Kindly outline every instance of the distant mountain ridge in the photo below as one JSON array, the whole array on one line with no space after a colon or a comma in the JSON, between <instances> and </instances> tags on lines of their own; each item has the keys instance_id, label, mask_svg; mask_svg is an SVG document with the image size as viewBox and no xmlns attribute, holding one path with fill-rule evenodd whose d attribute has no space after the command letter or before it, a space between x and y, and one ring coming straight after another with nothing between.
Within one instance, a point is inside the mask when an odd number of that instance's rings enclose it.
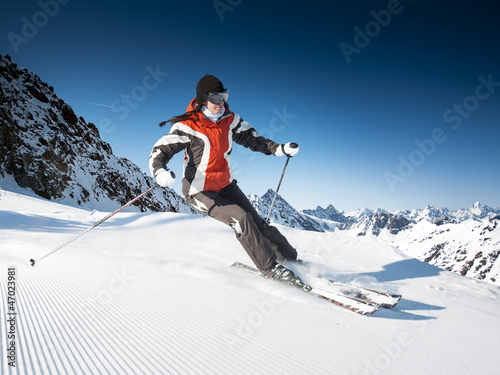
<instances>
[{"instance_id":1,"label":"distant mountain ridge","mask_svg":"<svg viewBox=\"0 0 500 375\"><path fill-rule=\"evenodd\" d=\"M348 231L356 236L377 236L383 240L390 243L411 256L444 269L459 273L464 276L471 277L500 284L500 208L494 208L477 203L466 209L450 210L446 208L429 206L425 208L408 211L398 211L394 213L381 209L361 209L346 215L330 205L325 209L319 206L313 210L297 211L278 194L270 217L273 222L300 229L323 232L343 230ZM251 201L263 217L267 217L270 205L275 193L270 189L260 198L254 195L250 196Z\"/></svg>"},{"instance_id":2,"label":"distant mountain ridge","mask_svg":"<svg viewBox=\"0 0 500 375\"><path fill-rule=\"evenodd\" d=\"M440 224L446 222L454 221L459 222L467 220L479 220L492 218L500 214L500 207L494 208L484 205L478 202L465 209L450 210L444 207L428 206L426 208L408 211L398 211L397 214L402 214L409 219L417 221L424 219L430 222Z\"/></svg>"},{"instance_id":3,"label":"distant mountain ridge","mask_svg":"<svg viewBox=\"0 0 500 375\"><path fill-rule=\"evenodd\" d=\"M319 206L315 209L297 210L278 194L275 201L270 217L272 221L288 226L306 230L322 231L335 230L357 230L359 235L373 234L378 235L382 229L389 229L395 234L423 220L438 226L447 223L458 223L468 220L498 219L500 215L500 207L493 208L478 202L465 209L450 210L444 207L428 206L422 209L418 209L392 212L382 209L373 210L366 208L357 210L347 214L337 210L331 203L326 209ZM270 205L275 194L274 190L270 189L260 198L254 194L249 195L250 200L263 217L267 217ZM320 223L319 227L313 222ZM300 223L305 223L302 227Z\"/></svg>"},{"instance_id":4,"label":"distant mountain ridge","mask_svg":"<svg viewBox=\"0 0 500 375\"><path fill-rule=\"evenodd\" d=\"M345 216L343 212L338 211L334 206L330 204L326 209L319 206L313 210L304 210L303 213L307 215L313 216L318 218L337 222L340 223L348 223L352 220L349 217Z\"/></svg>"},{"instance_id":5,"label":"distant mountain ridge","mask_svg":"<svg viewBox=\"0 0 500 375\"><path fill-rule=\"evenodd\" d=\"M288 203L281 196L277 195L269 219L274 222L277 222L283 225L294 228L312 231L317 231L321 232L324 231L320 222L310 219L305 215L299 212ZM250 194L249 198L252 204L263 218L267 218L275 192L270 189L260 198L254 194Z\"/></svg>"}]
</instances>

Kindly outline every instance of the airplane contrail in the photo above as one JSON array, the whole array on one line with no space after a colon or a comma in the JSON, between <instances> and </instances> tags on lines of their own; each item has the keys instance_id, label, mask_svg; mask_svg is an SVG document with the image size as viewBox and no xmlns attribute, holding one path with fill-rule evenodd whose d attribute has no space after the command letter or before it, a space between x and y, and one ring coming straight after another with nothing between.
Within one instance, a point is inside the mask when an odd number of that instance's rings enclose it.
<instances>
[{"instance_id":1,"label":"airplane contrail","mask_svg":"<svg viewBox=\"0 0 500 375\"><path fill-rule=\"evenodd\" d=\"M81 103L87 104L99 106L111 108L113 108L113 106L109 105L102 104L90 102L83 102Z\"/></svg>"}]
</instances>

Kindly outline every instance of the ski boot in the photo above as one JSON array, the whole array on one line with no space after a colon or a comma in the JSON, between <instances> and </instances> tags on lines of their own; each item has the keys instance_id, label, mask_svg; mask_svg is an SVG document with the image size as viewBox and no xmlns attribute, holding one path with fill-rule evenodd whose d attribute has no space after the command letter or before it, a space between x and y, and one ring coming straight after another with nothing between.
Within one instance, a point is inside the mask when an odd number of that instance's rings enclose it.
<instances>
[{"instance_id":1,"label":"ski boot","mask_svg":"<svg viewBox=\"0 0 500 375\"><path fill-rule=\"evenodd\" d=\"M287 283L290 285L298 287L307 291L311 291L311 287L303 283L301 279L291 270L276 262L272 267L267 270L263 271L262 274L264 277L273 279L278 281Z\"/></svg>"}]
</instances>

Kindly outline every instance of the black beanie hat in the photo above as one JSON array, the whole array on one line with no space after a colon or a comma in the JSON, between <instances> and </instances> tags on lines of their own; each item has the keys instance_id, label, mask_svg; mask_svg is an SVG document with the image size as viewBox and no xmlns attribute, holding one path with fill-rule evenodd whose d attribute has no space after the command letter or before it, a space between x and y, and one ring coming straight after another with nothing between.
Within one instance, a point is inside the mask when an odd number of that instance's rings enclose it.
<instances>
[{"instance_id":1,"label":"black beanie hat","mask_svg":"<svg viewBox=\"0 0 500 375\"><path fill-rule=\"evenodd\" d=\"M196 89L197 99L202 100L206 100L206 94L214 92L221 92L225 90L223 85L221 81L217 78L215 76L206 74L205 76L201 78L197 84Z\"/></svg>"}]
</instances>

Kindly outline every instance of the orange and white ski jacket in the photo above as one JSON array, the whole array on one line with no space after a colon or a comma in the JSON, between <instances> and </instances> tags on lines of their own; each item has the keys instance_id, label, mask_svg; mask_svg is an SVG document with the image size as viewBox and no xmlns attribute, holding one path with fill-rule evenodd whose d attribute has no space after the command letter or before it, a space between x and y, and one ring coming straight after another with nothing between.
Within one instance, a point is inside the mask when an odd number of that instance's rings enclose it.
<instances>
[{"instance_id":1,"label":"orange and white ski jacket","mask_svg":"<svg viewBox=\"0 0 500 375\"><path fill-rule=\"evenodd\" d=\"M226 108L224 113L216 123L206 117L203 113L199 112L187 120L173 124L170 132L161 138L153 147L149 160L150 171L154 177L160 168L166 169L166 165L175 154L183 150L185 151L184 167L182 185L182 193L186 196L195 194L202 191L219 191L231 183L234 178L230 166L230 158L233 140L237 143L254 151L258 151L268 155L274 154L279 144L265 138L259 134L245 121L237 114L230 111ZM191 111L194 107L195 100L193 99L188 107L187 111Z\"/></svg>"}]
</instances>

